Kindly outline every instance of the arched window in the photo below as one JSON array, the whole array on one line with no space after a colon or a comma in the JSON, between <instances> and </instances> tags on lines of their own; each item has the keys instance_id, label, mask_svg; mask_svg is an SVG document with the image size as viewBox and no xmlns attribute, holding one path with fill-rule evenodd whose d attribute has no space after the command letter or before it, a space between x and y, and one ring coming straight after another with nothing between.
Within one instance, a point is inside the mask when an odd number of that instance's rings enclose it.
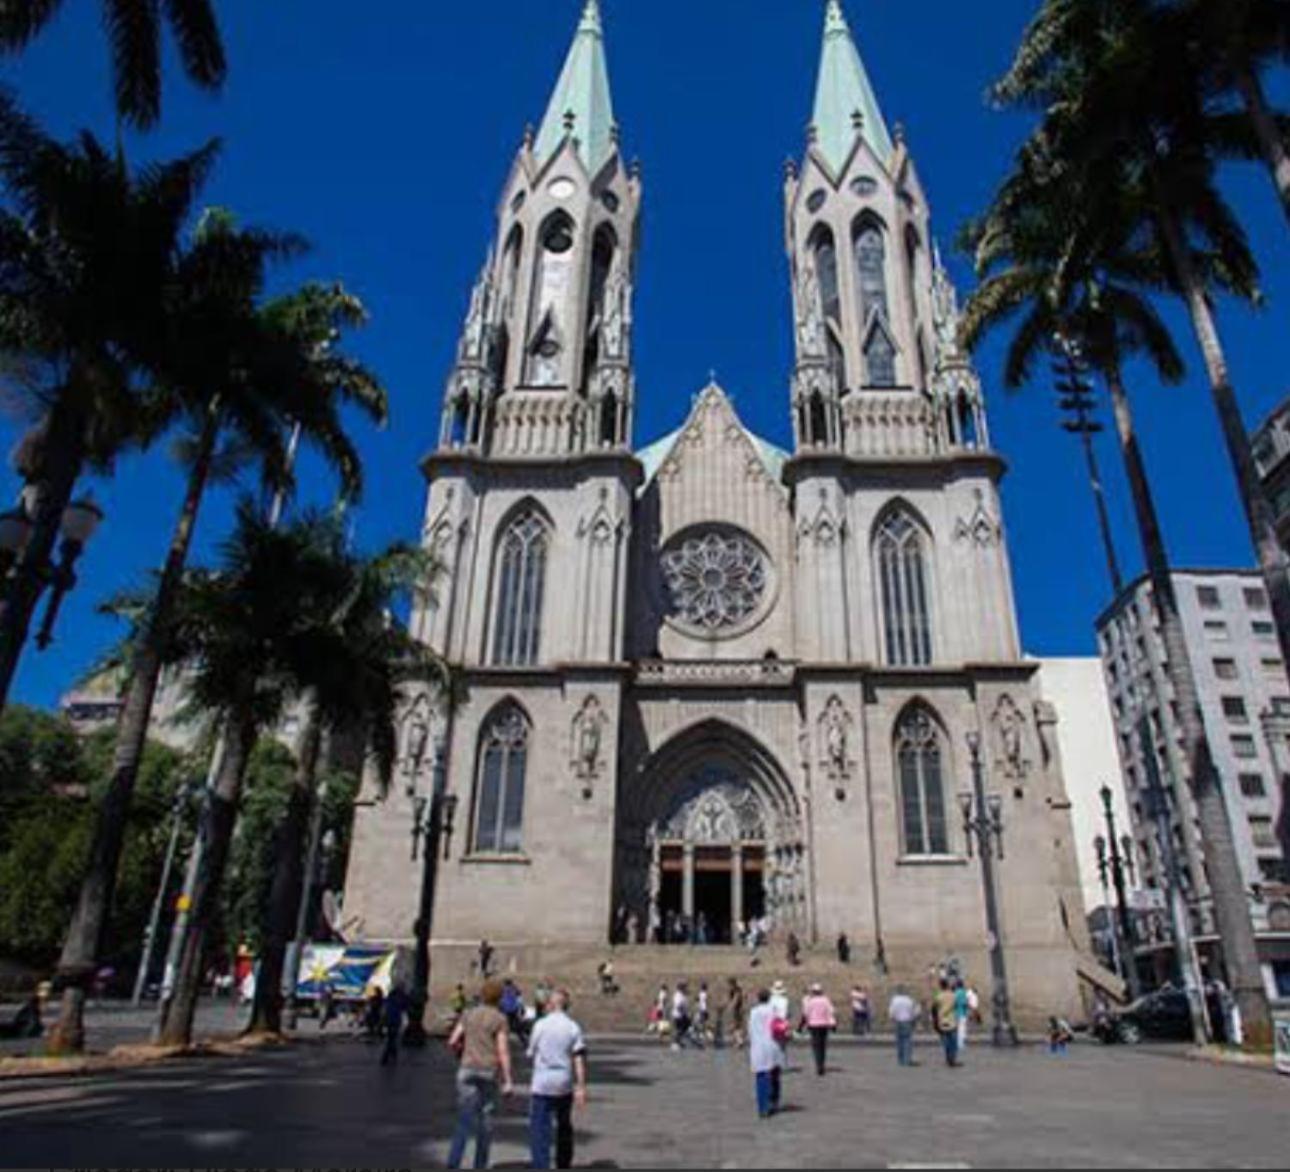
<instances>
[{"instance_id":1,"label":"arched window","mask_svg":"<svg viewBox=\"0 0 1290 1172\"><path fill-rule=\"evenodd\" d=\"M949 853L949 847L944 788L944 754L939 727L929 711L921 705L914 705L906 711L897 724L894 749L902 820L902 846L905 855L943 855Z\"/></svg>"},{"instance_id":2,"label":"arched window","mask_svg":"<svg viewBox=\"0 0 1290 1172\"><path fill-rule=\"evenodd\" d=\"M889 320L886 274L886 251L883 232L879 225L870 220L863 220L858 227L854 242L855 260L860 292L862 321L867 324L876 310L884 320Z\"/></svg>"},{"instance_id":3,"label":"arched window","mask_svg":"<svg viewBox=\"0 0 1290 1172\"><path fill-rule=\"evenodd\" d=\"M497 665L524 666L536 663L539 655L546 564L549 536L545 523L535 509L526 509L510 523L499 541L492 662Z\"/></svg>"},{"instance_id":4,"label":"arched window","mask_svg":"<svg viewBox=\"0 0 1290 1172\"><path fill-rule=\"evenodd\" d=\"M522 850L522 827L529 730L529 723L522 711L514 704L506 704L494 712L486 722L480 737L477 771L474 827L472 848L475 853L517 854Z\"/></svg>"},{"instance_id":5,"label":"arched window","mask_svg":"<svg viewBox=\"0 0 1290 1172\"><path fill-rule=\"evenodd\" d=\"M599 363L604 346L602 342L601 333L604 323L606 290L616 251L616 238L610 225L602 225L595 235L592 252L583 372L583 394L587 392L589 381Z\"/></svg>"},{"instance_id":6,"label":"arched window","mask_svg":"<svg viewBox=\"0 0 1290 1172\"><path fill-rule=\"evenodd\" d=\"M509 321L514 308L518 282L519 269L523 246L523 229L517 224L510 233L504 252L502 269L503 277L501 308L501 317L504 322Z\"/></svg>"},{"instance_id":7,"label":"arched window","mask_svg":"<svg viewBox=\"0 0 1290 1172\"><path fill-rule=\"evenodd\" d=\"M892 387L896 385L895 348L891 338L882 321L880 320L874 323L864 349L868 385L876 387Z\"/></svg>"},{"instance_id":8,"label":"arched window","mask_svg":"<svg viewBox=\"0 0 1290 1172\"><path fill-rule=\"evenodd\" d=\"M567 301L572 282L572 269L574 257L574 224L565 213L556 213L547 222L542 231L534 277L527 357L526 381L529 385L542 387L559 385L567 330Z\"/></svg>"},{"instance_id":9,"label":"arched window","mask_svg":"<svg viewBox=\"0 0 1290 1172\"><path fill-rule=\"evenodd\" d=\"M920 241L917 231L913 225L907 225L905 235L906 271L906 287L908 295L908 309L911 326L915 324L918 318L917 303L917 293L920 277Z\"/></svg>"},{"instance_id":10,"label":"arched window","mask_svg":"<svg viewBox=\"0 0 1290 1172\"><path fill-rule=\"evenodd\" d=\"M929 665L932 661L932 640L923 531L905 510L899 509L890 514L880 528L876 540L876 564L879 577L883 629L887 664L894 666Z\"/></svg>"},{"instance_id":11,"label":"arched window","mask_svg":"<svg viewBox=\"0 0 1290 1172\"><path fill-rule=\"evenodd\" d=\"M833 236L827 229L820 229L815 234L813 242L816 270L820 291L821 306L826 320L840 327L841 319L840 290L836 249Z\"/></svg>"}]
</instances>

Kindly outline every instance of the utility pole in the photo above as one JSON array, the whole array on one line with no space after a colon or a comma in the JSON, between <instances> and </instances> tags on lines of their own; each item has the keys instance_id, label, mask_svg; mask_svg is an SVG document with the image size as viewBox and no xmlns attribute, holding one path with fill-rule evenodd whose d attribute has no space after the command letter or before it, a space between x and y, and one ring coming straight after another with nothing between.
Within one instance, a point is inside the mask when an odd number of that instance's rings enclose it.
<instances>
[{"instance_id":1,"label":"utility pole","mask_svg":"<svg viewBox=\"0 0 1290 1172\"><path fill-rule=\"evenodd\" d=\"M1109 572L1116 598L1122 591L1124 582L1114 544L1105 492L1092 438L1103 430L1103 425L1094 419L1095 403L1093 385L1078 341L1060 333L1053 338L1054 359L1053 366L1057 389L1060 395L1059 406L1067 417L1062 424L1063 429L1080 438L1085 455Z\"/></svg>"},{"instance_id":2,"label":"utility pole","mask_svg":"<svg viewBox=\"0 0 1290 1172\"><path fill-rule=\"evenodd\" d=\"M1131 854L1127 861L1121 851L1121 840L1117 837L1113 805L1114 795L1110 785L1104 785L1100 792L1107 829L1107 839L1103 842L1109 841L1109 868L1116 895L1116 936L1120 941L1120 951L1124 966L1123 973L1132 999L1136 1000L1141 992L1136 962L1135 939L1128 903L1125 879L1126 866L1133 867Z\"/></svg>"},{"instance_id":3,"label":"utility pole","mask_svg":"<svg viewBox=\"0 0 1290 1172\"><path fill-rule=\"evenodd\" d=\"M151 965L166 894L168 890L179 838L192 788L186 781L179 787L174 799L172 811L172 825L158 888L152 906L144 940L144 948L136 976L132 997L132 1005L137 1008L141 1003Z\"/></svg>"}]
</instances>

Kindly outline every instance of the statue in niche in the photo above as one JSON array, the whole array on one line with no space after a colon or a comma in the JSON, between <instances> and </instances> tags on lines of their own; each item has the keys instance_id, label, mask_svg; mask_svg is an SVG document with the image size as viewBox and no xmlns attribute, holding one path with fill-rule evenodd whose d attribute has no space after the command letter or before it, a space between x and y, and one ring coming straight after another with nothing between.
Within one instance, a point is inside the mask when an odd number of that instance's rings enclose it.
<instances>
[{"instance_id":1,"label":"statue in niche","mask_svg":"<svg viewBox=\"0 0 1290 1172\"><path fill-rule=\"evenodd\" d=\"M836 782L848 776L848 728L849 718L839 697L835 696L828 701L821 719L825 769L828 777Z\"/></svg>"},{"instance_id":2,"label":"statue in niche","mask_svg":"<svg viewBox=\"0 0 1290 1172\"><path fill-rule=\"evenodd\" d=\"M413 786L420 772L428 744L430 728L429 721L429 705L425 696L421 696L413 704L405 721L403 760L403 771L409 780L409 787Z\"/></svg>"},{"instance_id":3,"label":"statue in niche","mask_svg":"<svg viewBox=\"0 0 1290 1172\"><path fill-rule=\"evenodd\" d=\"M805 259L802 264L802 272L798 287L797 322L798 348L800 357L822 357L825 352L824 326L818 278L810 259Z\"/></svg>"},{"instance_id":4,"label":"statue in niche","mask_svg":"<svg viewBox=\"0 0 1290 1172\"><path fill-rule=\"evenodd\" d=\"M1009 695L1004 695L1000 700L994 717L1001 754L1001 764L1004 775L1012 781L1022 781L1027 771L1028 763L1024 758L1024 737L1025 719Z\"/></svg>"},{"instance_id":5,"label":"statue in niche","mask_svg":"<svg viewBox=\"0 0 1290 1172\"><path fill-rule=\"evenodd\" d=\"M584 797L590 797L592 784L601 771L601 750L605 717L598 700L593 696L589 696L575 717L573 724L573 764L575 775L584 782Z\"/></svg>"}]
</instances>

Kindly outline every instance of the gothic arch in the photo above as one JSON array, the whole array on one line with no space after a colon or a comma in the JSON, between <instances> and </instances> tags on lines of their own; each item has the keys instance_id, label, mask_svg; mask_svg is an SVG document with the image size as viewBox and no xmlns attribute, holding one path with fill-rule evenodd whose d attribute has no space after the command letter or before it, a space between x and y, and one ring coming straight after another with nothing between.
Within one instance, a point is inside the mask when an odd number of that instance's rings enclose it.
<instances>
[{"instance_id":1,"label":"gothic arch","mask_svg":"<svg viewBox=\"0 0 1290 1172\"><path fill-rule=\"evenodd\" d=\"M533 386L558 386L562 366L567 371L565 347L571 328L569 300L572 282L559 274L574 263L577 238L577 224L568 212L558 209L549 214L542 223L536 239L527 339L525 349L526 383Z\"/></svg>"},{"instance_id":2,"label":"gothic arch","mask_svg":"<svg viewBox=\"0 0 1290 1172\"><path fill-rule=\"evenodd\" d=\"M539 653L547 572L556 528L549 514L535 498L524 497L505 512L494 530L487 630L485 640L485 661L494 665L524 666L536 663Z\"/></svg>"},{"instance_id":3,"label":"gothic arch","mask_svg":"<svg viewBox=\"0 0 1290 1172\"><path fill-rule=\"evenodd\" d=\"M935 706L920 695L904 705L891 727L893 778L898 839L903 855L945 855L951 853L954 763L953 744L945 724Z\"/></svg>"},{"instance_id":4,"label":"gothic arch","mask_svg":"<svg viewBox=\"0 0 1290 1172\"><path fill-rule=\"evenodd\" d=\"M869 552L874 591L876 632L883 661L891 666L928 666L936 659L938 618L935 546L932 531L922 514L902 497L890 500L878 513L869 535Z\"/></svg>"},{"instance_id":5,"label":"gothic arch","mask_svg":"<svg viewBox=\"0 0 1290 1172\"><path fill-rule=\"evenodd\" d=\"M470 807L470 851L479 854L518 854L522 852L523 820L533 725L530 715L518 698L507 695L494 704L481 720L477 734Z\"/></svg>"}]
</instances>

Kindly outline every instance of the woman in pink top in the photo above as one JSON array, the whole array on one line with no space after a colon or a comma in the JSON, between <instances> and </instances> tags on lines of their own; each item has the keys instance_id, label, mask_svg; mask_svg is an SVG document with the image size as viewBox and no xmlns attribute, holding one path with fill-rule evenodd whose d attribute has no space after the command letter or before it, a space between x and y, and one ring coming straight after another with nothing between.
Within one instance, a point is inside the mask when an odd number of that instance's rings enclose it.
<instances>
[{"instance_id":1,"label":"woman in pink top","mask_svg":"<svg viewBox=\"0 0 1290 1172\"><path fill-rule=\"evenodd\" d=\"M836 1028L836 1016L833 1006L818 982L810 986L809 994L804 1000L802 1010L802 1021L809 1032L818 1076L825 1075L828 1034Z\"/></svg>"}]
</instances>

